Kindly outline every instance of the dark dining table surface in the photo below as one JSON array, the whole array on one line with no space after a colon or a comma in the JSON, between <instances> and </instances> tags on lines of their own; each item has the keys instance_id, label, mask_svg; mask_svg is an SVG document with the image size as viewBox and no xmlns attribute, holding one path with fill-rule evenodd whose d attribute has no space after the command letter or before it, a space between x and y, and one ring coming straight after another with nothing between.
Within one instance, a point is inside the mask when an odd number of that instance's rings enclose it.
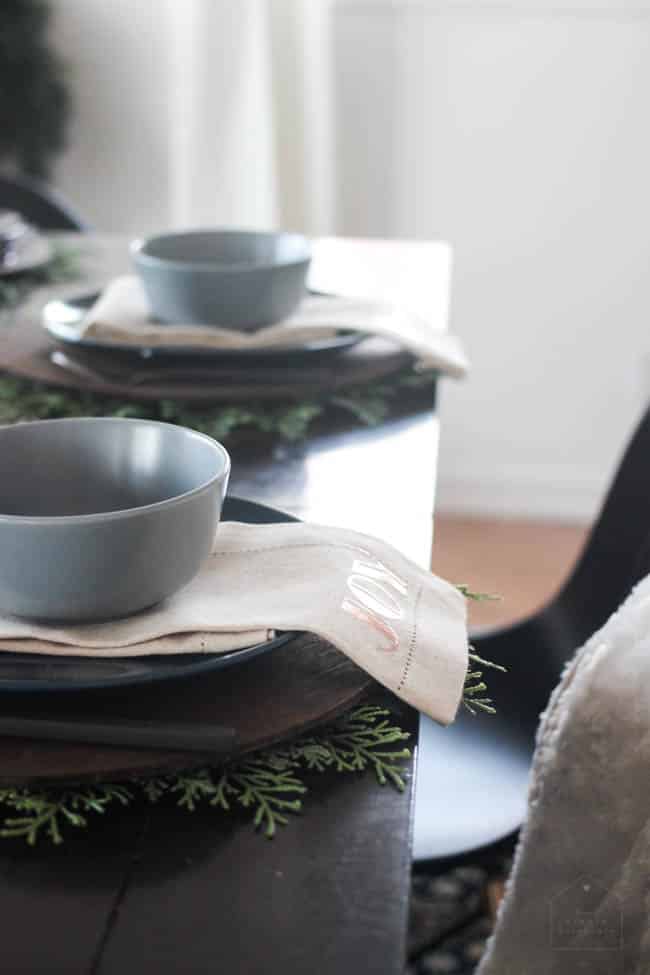
<instances>
[{"instance_id":1,"label":"dark dining table surface","mask_svg":"<svg viewBox=\"0 0 650 975\"><path fill-rule=\"evenodd\" d=\"M410 874L415 758L410 760L406 791L379 786L372 775L314 775L303 811L269 841L253 831L250 822L200 809L192 814L173 808L138 805L95 819L89 829L74 831L60 847L42 843L33 848L15 840L0 842L0 924L2 972L74 975L212 975L216 972L339 975L358 972L397 975L404 967ZM232 446L231 494L280 507L304 519L349 527L383 537L421 565L429 565L439 428L432 388L377 427L363 428L339 420L323 423L303 442L289 444L243 439ZM96 265L107 273L122 242L90 239ZM399 720L417 749L417 713L400 705ZM386 703L387 693L378 686L369 699ZM38 304L35 297L18 314L33 315Z\"/></svg>"}]
</instances>

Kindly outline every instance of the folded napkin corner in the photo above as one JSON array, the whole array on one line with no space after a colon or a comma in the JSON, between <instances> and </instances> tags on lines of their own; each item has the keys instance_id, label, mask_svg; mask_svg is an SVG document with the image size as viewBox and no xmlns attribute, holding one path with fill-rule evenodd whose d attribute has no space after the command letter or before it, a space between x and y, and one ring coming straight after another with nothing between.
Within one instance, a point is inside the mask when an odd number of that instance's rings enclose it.
<instances>
[{"instance_id":1,"label":"folded napkin corner","mask_svg":"<svg viewBox=\"0 0 650 975\"><path fill-rule=\"evenodd\" d=\"M135 275L123 275L110 282L78 325L73 327L79 339L96 339L107 345L165 348L195 347L216 350L260 350L303 345L311 341L330 338L342 330L359 331L394 342L413 354L417 368L461 378L467 374L469 364L459 337L433 327L431 323L405 308L385 302L324 295L308 294L295 313L285 320L250 333L217 326L179 323L162 325L151 319L144 287Z\"/></svg>"},{"instance_id":2,"label":"folded napkin corner","mask_svg":"<svg viewBox=\"0 0 650 975\"><path fill-rule=\"evenodd\" d=\"M329 642L397 696L444 725L454 720L462 696L468 663L466 600L456 588L421 568L385 542L349 530L302 523L254 525L228 522L220 524L214 549L195 578L176 595L134 617L103 623L56 626L10 617L0 617L2 650L94 657L120 657L167 653L223 653L266 641L272 631L310 632Z\"/></svg>"}]
</instances>

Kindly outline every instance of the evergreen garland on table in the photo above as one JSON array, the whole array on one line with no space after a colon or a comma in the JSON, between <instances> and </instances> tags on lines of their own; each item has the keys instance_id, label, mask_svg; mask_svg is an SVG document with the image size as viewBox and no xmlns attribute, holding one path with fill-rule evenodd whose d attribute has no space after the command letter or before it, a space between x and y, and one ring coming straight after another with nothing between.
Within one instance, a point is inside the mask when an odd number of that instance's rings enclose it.
<instances>
[{"instance_id":1,"label":"evergreen garland on table","mask_svg":"<svg viewBox=\"0 0 650 975\"><path fill-rule=\"evenodd\" d=\"M283 743L237 760L220 769L205 769L138 781L51 789L0 788L0 838L23 838L31 846L44 837L58 846L68 828L87 827L90 819L117 806L128 806L139 800L155 804L167 799L191 814L199 805L207 805L222 813L228 813L238 809L251 812L254 827L272 839L278 826L287 824L289 815L300 813L308 787L306 777L311 773L322 773L330 770L341 773L359 773L370 769L380 785L390 784L401 791L405 788L404 765L411 751L402 744L410 736L392 722L390 712L377 706L360 706L330 726L291 742Z\"/></svg>"},{"instance_id":2,"label":"evergreen garland on table","mask_svg":"<svg viewBox=\"0 0 650 975\"><path fill-rule=\"evenodd\" d=\"M345 395L336 394L295 402L272 403L252 400L244 404L217 403L196 405L172 399L138 402L51 386L0 374L0 423L13 423L27 420L85 416L106 416L151 419L185 426L221 440L226 440L235 433L249 431L276 436L281 440L292 442L303 440L316 420L332 411L343 411L365 426L374 426L385 420L399 403L400 392L417 386L432 389L433 377L430 373L414 376L410 373L398 375L387 380L361 388L346 390Z\"/></svg>"},{"instance_id":3,"label":"evergreen garland on table","mask_svg":"<svg viewBox=\"0 0 650 975\"><path fill-rule=\"evenodd\" d=\"M44 0L2 0L0 7L0 163L7 164L30 176L40 179L47 177L54 157L64 146L66 124L70 107L62 63L48 45L48 30L51 12L49 3Z\"/></svg>"},{"instance_id":4,"label":"evergreen garland on table","mask_svg":"<svg viewBox=\"0 0 650 975\"><path fill-rule=\"evenodd\" d=\"M61 843L68 828L85 828L94 815L101 815L113 808L130 806L138 800L153 803L170 801L189 813L205 805L223 813L245 810L252 812L252 824L268 838L274 837L278 826L287 825L290 815L301 813L310 774L327 772L352 773L373 772L379 785L389 784L402 792L405 787L405 763L412 754L403 744L410 736L394 723L390 710L376 706L367 705L358 707L329 726L294 740L245 756L218 769L208 768L129 782L119 782L45 789L9 788L0 789L0 838L21 838L33 847L42 837L57 845ZM463 703L473 715L477 708L491 714L495 711L478 665L503 671L503 667L481 659L470 649L470 664L465 682ZM471 592L464 586L458 586L469 599L493 598Z\"/></svg>"}]
</instances>

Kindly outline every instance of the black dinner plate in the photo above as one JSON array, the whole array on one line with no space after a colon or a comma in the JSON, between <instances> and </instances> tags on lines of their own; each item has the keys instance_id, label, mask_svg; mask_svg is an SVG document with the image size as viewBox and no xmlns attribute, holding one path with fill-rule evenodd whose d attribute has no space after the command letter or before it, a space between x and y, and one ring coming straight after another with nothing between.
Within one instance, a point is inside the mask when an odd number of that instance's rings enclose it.
<instances>
[{"instance_id":1,"label":"black dinner plate","mask_svg":"<svg viewBox=\"0 0 650 975\"><path fill-rule=\"evenodd\" d=\"M50 336L62 343L85 349L117 353L139 360L165 360L178 357L225 362L231 365L241 364L248 366L273 362L285 364L297 364L336 355L360 343L368 335L361 331L342 329L330 338L320 338L300 345L263 349L210 349L194 347L140 347L102 341L98 339L80 339L75 329L99 296L97 292L63 300L54 300L47 303L43 310L43 325Z\"/></svg>"},{"instance_id":2,"label":"black dinner plate","mask_svg":"<svg viewBox=\"0 0 650 975\"><path fill-rule=\"evenodd\" d=\"M123 658L57 657L39 654L0 651L0 692L67 692L81 690L93 690L142 684L188 677L225 668L273 651L290 642L297 634L293 632L277 634L274 639L246 648L222 654L186 654ZM268 506L230 496L224 503L222 519L253 524L265 524L298 521L293 516Z\"/></svg>"}]
</instances>

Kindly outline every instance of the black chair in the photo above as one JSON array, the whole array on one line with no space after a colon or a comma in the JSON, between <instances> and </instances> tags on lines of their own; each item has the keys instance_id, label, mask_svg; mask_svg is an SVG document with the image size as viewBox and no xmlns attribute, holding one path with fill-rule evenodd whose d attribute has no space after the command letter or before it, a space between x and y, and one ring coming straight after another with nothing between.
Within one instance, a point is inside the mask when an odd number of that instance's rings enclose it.
<instances>
[{"instance_id":1,"label":"black chair","mask_svg":"<svg viewBox=\"0 0 650 975\"><path fill-rule=\"evenodd\" d=\"M419 859L456 855L498 840L519 828L525 812L528 773L539 717L573 652L600 628L625 599L634 585L650 572L650 414L649 407L628 446L602 508L573 572L554 598L535 615L519 623L476 636L472 641L478 655L508 667L507 674L485 671L498 712L497 716L463 714L451 729L443 729L423 720L416 804L415 856Z\"/></svg>"},{"instance_id":2,"label":"black chair","mask_svg":"<svg viewBox=\"0 0 650 975\"><path fill-rule=\"evenodd\" d=\"M62 200L48 189L23 179L0 176L0 208L18 212L30 223L42 230L49 231L75 231L82 232L88 229L84 221Z\"/></svg>"}]
</instances>

